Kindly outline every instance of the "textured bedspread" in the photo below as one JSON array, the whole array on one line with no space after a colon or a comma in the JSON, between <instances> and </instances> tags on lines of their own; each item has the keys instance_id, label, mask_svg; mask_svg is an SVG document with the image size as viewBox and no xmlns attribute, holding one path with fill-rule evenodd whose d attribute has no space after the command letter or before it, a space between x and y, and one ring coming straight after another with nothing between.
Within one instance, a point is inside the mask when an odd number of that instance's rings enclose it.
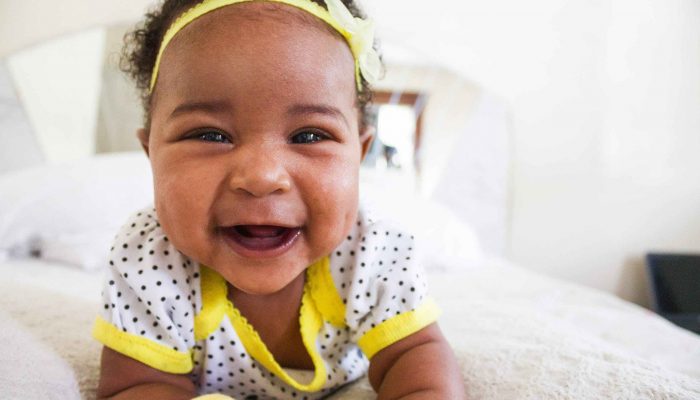
<instances>
[{"instance_id":1,"label":"textured bedspread","mask_svg":"<svg viewBox=\"0 0 700 400\"><path fill-rule=\"evenodd\" d=\"M470 399L700 399L700 337L676 327L646 310L593 290L542 277L500 261L484 261L484 267L450 274L431 274L431 290L445 312L440 325L456 351ZM94 398L98 370L100 345L89 336L99 297L100 275L41 262L15 261L0 263L0 316L3 362L0 368L0 398L47 399ZM333 396L338 399L370 399L374 396L365 379Z\"/></svg>"}]
</instances>

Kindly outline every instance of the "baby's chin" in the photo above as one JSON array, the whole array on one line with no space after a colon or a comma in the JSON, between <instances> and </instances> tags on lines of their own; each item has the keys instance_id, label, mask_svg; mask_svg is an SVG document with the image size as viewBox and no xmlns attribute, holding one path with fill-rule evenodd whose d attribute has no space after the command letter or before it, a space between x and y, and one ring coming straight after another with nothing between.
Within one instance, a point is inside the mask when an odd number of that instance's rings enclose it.
<instances>
[{"instance_id":1,"label":"baby's chin","mask_svg":"<svg viewBox=\"0 0 700 400\"><path fill-rule=\"evenodd\" d=\"M303 276L307 267L300 265L285 271L271 271L267 274L265 270L252 271L248 271L244 268L231 269L227 269L220 271L214 268L230 285L233 289L252 296L267 296L277 294L289 288L293 284L304 280Z\"/></svg>"}]
</instances>

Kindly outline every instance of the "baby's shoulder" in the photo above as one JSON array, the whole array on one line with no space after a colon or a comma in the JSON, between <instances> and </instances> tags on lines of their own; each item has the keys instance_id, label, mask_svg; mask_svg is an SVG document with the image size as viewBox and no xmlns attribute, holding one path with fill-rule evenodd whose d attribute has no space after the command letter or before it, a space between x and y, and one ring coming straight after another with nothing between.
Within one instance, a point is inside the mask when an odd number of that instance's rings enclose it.
<instances>
[{"instance_id":1,"label":"baby's shoulder","mask_svg":"<svg viewBox=\"0 0 700 400\"><path fill-rule=\"evenodd\" d=\"M331 268L341 265L351 265L358 264L361 269L369 266L372 271L388 265L406 264L406 261L411 261L414 252L415 240L413 233L398 222L383 215L374 210L367 208L361 208L358 213L358 217L347 236L331 255Z\"/></svg>"},{"instance_id":2,"label":"baby's shoulder","mask_svg":"<svg viewBox=\"0 0 700 400\"><path fill-rule=\"evenodd\" d=\"M424 274L419 261L415 254L415 241L413 233L391 219L365 209L361 209L353 227L343 242L329 257L329 269L338 297L339 306L344 316L344 321L353 332L354 338L358 340L370 331L402 314L410 313L423 308L429 309L425 302L428 290ZM367 349L369 355L374 353L374 345L383 341L377 341ZM433 321L435 316L431 313L429 318L418 322ZM400 319L395 324L401 324L409 320Z\"/></svg>"},{"instance_id":3,"label":"baby's shoulder","mask_svg":"<svg viewBox=\"0 0 700 400\"><path fill-rule=\"evenodd\" d=\"M353 227L341 243L329 257L331 274L337 290L343 297L356 296L359 292L376 291L383 284L389 284L396 279L396 284L402 281L402 275L422 275L421 267L417 262L415 255L415 241L413 233L399 223L376 212L363 207L358 213L358 217Z\"/></svg>"},{"instance_id":4,"label":"baby's shoulder","mask_svg":"<svg viewBox=\"0 0 700 400\"><path fill-rule=\"evenodd\" d=\"M172 244L163 230L157 218L156 210L152 207L148 207L132 214L116 235L109 256L109 268L115 273L128 285L141 292L143 296L155 295L161 298L164 294L183 295L191 292L200 274L199 265L177 250Z\"/></svg>"}]
</instances>

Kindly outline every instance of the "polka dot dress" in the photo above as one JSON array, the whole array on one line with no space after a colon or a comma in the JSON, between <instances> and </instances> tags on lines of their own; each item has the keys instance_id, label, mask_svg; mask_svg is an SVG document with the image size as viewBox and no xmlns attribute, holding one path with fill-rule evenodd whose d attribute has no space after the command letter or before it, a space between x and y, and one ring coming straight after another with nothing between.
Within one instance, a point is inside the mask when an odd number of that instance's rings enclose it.
<instances>
[{"instance_id":1,"label":"polka dot dress","mask_svg":"<svg viewBox=\"0 0 700 400\"><path fill-rule=\"evenodd\" d=\"M286 370L275 362L254 330L227 299L227 285L218 274L188 258L174 248L161 228L154 209L150 208L134 214L116 236L106 275L101 312L92 334L106 346L157 369L172 373L188 374L200 393L223 393L238 399L318 399L363 376L368 369L368 359L383 348L435 322L439 311L426 296L426 285L421 271L415 263L413 237L388 223L371 218L361 207L357 221L343 242L329 256L309 267L301 315L302 335L311 335L306 348L314 362L315 370L302 372ZM310 321L319 321L313 328Z\"/></svg>"}]
</instances>

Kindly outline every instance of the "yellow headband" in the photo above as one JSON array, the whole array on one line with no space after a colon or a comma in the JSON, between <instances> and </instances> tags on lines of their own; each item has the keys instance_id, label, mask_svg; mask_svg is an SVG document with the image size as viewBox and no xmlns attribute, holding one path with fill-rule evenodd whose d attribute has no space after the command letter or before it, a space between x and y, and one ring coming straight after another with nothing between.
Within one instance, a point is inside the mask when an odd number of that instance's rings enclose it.
<instances>
[{"instance_id":1,"label":"yellow headband","mask_svg":"<svg viewBox=\"0 0 700 400\"><path fill-rule=\"evenodd\" d=\"M265 1L283 3L303 10L319 18L332 27L344 37L352 52L355 62L355 71L358 90L362 89L361 76L371 84L378 80L381 70L381 63L378 55L373 47L374 37L374 25L372 21L354 17L340 0L324 0L328 10L309 0L204 0L178 17L169 28L164 37L158 53L151 77L150 89L152 93L156 83L162 56L166 47L183 28L198 18L208 13L223 7L234 4L255 1Z\"/></svg>"}]
</instances>

